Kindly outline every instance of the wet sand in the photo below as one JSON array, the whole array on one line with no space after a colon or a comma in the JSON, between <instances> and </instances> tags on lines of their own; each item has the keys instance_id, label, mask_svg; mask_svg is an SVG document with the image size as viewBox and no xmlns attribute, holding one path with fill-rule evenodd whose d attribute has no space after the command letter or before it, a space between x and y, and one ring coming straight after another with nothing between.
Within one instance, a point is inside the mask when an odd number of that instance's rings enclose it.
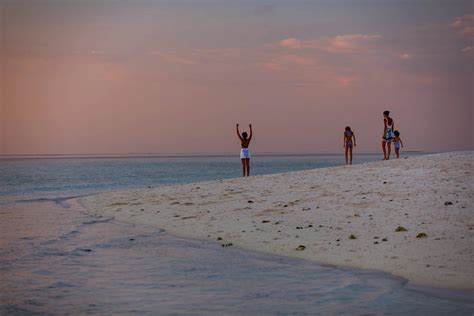
<instances>
[{"instance_id":1,"label":"wet sand","mask_svg":"<svg viewBox=\"0 0 474 316\"><path fill-rule=\"evenodd\" d=\"M302 258L326 264L380 270L408 279L412 284L455 289L474 289L474 217L473 210L474 152L455 152L364 164L320 169L272 175L113 192L82 198L81 202L95 215L133 223L153 225L178 236L218 241L225 247L234 246L280 255Z\"/></svg>"}]
</instances>

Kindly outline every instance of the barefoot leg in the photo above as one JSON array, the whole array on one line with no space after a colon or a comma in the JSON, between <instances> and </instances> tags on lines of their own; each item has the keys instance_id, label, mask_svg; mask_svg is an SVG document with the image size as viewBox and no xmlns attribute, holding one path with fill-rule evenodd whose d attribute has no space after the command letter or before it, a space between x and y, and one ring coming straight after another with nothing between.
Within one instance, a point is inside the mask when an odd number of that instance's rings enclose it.
<instances>
[{"instance_id":1,"label":"barefoot leg","mask_svg":"<svg viewBox=\"0 0 474 316\"><path fill-rule=\"evenodd\" d=\"M353 146L350 146L349 150L350 156L350 165L352 165L353 155Z\"/></svg>"},{"instance_id":2,"label":"barefoot leg","mask_svg":"<svg viewBox=\"0 0 474 316\"><path fill-rule=\"evenodd\" d=\"M251 175L250 174L250 158L246 158L245 160L246 160L245 162L247 170L247 176Z\"/></svg>"},{"instance_id":3,"label":"barefoot leg","mask_svg":"<svg viewBox=\"0 0 474 316\"><path fill-rule=\"evenodd\" d=\"M346 143L345 150L345 160L347 166L348 163L348 147Z\"/></svg>"},{"instance_id":4,"label":"barefoot leg","mask_svg":"<svg viewBox=\"0 0 474 316\"><path fill-rule=\"evenodd\" d=\"M246 169L246 164L245 159L241 159L242 165L242 176L245 177Z\"/></svg>"}]
</instances>

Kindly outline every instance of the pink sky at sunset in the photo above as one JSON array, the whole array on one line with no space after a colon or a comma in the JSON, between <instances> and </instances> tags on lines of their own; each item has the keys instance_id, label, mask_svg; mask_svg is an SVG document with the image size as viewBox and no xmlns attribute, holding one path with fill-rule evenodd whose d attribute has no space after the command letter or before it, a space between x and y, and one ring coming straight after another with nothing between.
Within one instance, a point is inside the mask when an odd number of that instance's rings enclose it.
<instances>
[{"instance_id":1,"label":"pink sky at sunset","mask_svg":"<svg viewBox=\"0 0 474 316\"><path fill-rule=\"evenodd\" d=\"M255 135L251 148L256 152L287 152L316 153L341 152L343 127L350 125L358 136L358 151L379 151L383 128L382 111L390 110L408 150L436 151L473 149L473 122L474 9L471 1L271 1L255 0L233 1L204 0L170 1L116 1L0 0L0 154L158 153L237 153L240 145L235 133L235 122L245 129L252 122Z\"/></svg>"}]
</instances>

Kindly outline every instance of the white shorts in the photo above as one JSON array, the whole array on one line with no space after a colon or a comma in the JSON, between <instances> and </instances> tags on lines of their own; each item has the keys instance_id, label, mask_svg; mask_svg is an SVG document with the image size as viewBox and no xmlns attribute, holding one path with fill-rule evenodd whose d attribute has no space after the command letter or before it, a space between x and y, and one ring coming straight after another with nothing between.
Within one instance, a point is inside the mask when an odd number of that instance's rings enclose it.
<instances>
[{"instance_id":1,"label":"white shorts","mask_svg":"<svg viewBox=\"0 0 474 316\"><path fill-rule=\"evenodd\" d=\"M247 148L242 148L241 150L240 157L241 159L245 159L250 158L250 150Z\"/></svg>"}]
</instances>

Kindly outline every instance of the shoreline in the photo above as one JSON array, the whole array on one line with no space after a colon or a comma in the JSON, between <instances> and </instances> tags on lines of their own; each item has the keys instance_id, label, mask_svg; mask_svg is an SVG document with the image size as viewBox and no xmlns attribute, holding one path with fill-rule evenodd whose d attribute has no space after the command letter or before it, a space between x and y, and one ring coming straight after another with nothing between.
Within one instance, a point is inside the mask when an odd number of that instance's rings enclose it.
<instances>
[{"instance_id":1,"label":"shoreline","mask_svg":"<svg viewBox=\"0 0 474 316\"><path fill-rule=\"evenodd\" d=\"M92 213L101 216L109 216L121 221L158 227L175 236L219 242L225 246L231 244L244 249L284 256L306 259L323 265L381 271L406 279L412 287L420 286L448 290L474 290L473 269L474 219L472 215L473 196L472 192L474 152L455 152L413 157L385 162L376 162L260 176L142 189L116 191L80 198L81 204ZM395 232L398 226L404 227L407 231Z\"/></svg>"}]
</instances>

